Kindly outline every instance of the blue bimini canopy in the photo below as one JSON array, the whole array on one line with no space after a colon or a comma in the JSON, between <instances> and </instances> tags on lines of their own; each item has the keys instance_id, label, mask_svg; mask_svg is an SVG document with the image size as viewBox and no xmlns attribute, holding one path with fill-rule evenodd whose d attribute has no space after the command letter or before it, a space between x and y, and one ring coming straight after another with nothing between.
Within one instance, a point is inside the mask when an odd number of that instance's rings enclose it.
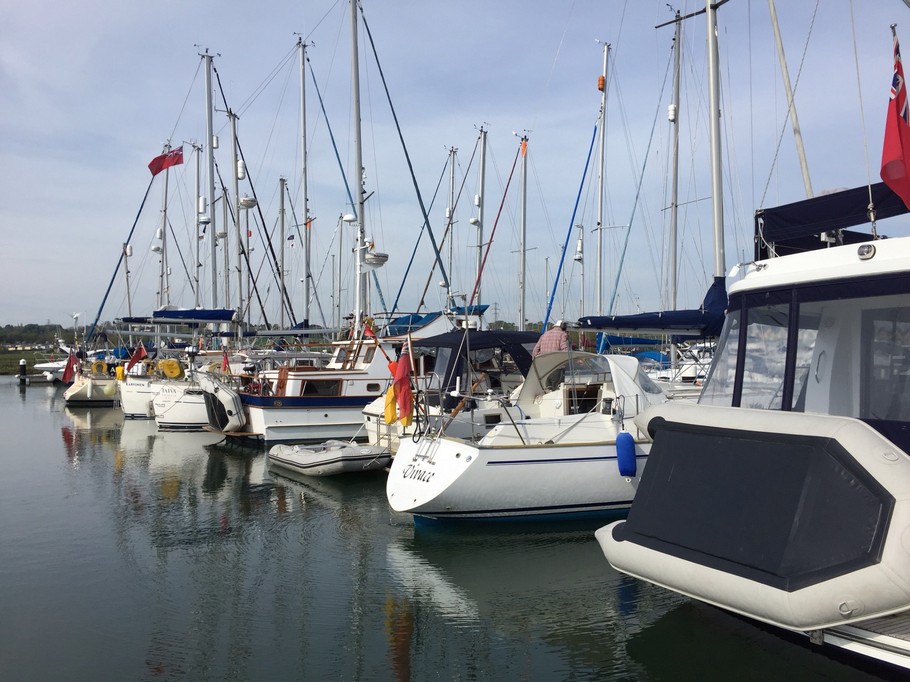
<instances>
[{"instance_id":1,"label":"blue bimini canopy","mask_svg":"<svg viewBox=\"0 0 910 682\"><path fill-rule=\"evenodd\" d=\"M829 243L827 239L821 239L822 235L830 236L836 243L847 244L869 241L874 237L870 234L845 229L907 213L908 209L899 196L883 183L869 185L831 193L777 207L760 209L755 212L755 259L763 260L775 255L779 256L827 247Z\"/></svg>"}]
</instances>

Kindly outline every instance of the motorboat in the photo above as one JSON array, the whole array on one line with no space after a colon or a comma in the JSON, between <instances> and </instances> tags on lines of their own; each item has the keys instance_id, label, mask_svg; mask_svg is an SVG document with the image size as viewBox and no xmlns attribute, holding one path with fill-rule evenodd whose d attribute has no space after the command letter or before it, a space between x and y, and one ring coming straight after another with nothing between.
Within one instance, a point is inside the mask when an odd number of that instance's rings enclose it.
<instances>
[{"instance_id":1,"label":"motorboat","mask_svg":"<svg viewBox=\"0 0 910 682\"><path fill-rule=\"evenodd\" d=\"M645 375L637 360L632 356L595 354L570 350L543 354L535 358L513 406L508 409L506 418L476 442L442 433L402 440L389 472L386 495L392 510L414 514L416 519L435 519L570 518L625 512L633 501L650 447L650 437L630 420L643 408L668 400L659 387Z\"/></svg>"},{"instance_id":2,"label":"motorboat","mask_svg":"<svg viewBox=\"0 0 910 682\"><path fill-rule=\"evenodd\" d=\"M871 205L879 219L908 212L899 198L881 183L756 212L756 260L744 266L742 278L731 285L725 322L712 365L698 404L671 403L651 407L635 417L637 427L653 437L648 464L627 519L600 528L595 534L610 564L620 571L745 616L808 636L815 643L833 645L910 669L910 293L910 237L880 239L874 224L868 234L846 228L867 223Z\"/></svg>"}]
</instances>

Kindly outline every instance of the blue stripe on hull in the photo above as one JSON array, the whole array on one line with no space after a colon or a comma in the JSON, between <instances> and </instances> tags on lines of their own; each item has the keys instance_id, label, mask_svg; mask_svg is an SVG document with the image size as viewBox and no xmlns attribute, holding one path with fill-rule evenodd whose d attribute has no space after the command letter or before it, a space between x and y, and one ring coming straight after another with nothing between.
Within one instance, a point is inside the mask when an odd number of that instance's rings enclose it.
<instances>
[{"instance_id":1,"label":"blue stripe on hull","mask_svg":"<svg viewBox=\"0 0 910 682\"><path fill-rule=\"evenodd\" d=\"M598 508L579 511L559 511L560 507L549 507L506 510L485 510L465 512L424 512L414 513L414 525L451 525L476 523L491 524L514 523L575 522L622 518L627 516L631 501L612 503L612 507L602 506Z\"/></svg>"},{"instance_id":2,"label":"blue stripe on hull","mask_svg":"<svg viewBox=\"0 0 910 682\"><path fill-rule=\"evenodd\" d=\"M260 396L244 394L239 394L242 403L247 406L274 409L297 408L310 408L314 409L348 407L364 407L378 396L306 397L282 396L278 397L272 396Z\"/></svg>"}]
</instances>

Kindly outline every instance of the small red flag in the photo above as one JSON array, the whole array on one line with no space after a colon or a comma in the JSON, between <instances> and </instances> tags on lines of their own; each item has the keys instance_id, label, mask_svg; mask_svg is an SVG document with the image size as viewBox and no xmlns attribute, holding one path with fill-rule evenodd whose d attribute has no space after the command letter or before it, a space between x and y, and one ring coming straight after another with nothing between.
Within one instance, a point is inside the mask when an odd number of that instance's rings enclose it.
<instances>
[{"instance_id":1,"label":"small red flag","mask_svg":"<svg viewBox=\"0 0 910 682\"><path fill-rule=\"evenodd\" d=\"M393 382L393 386L397 397L398 413L399 418L406 426L410 424L411 415L413 404L413 397L410 383L411 363L409 354L405 350L399 358L396 369L396 373Z\"/></svg>"},{"instance_id":2,"label":"small red flag","mask_svg":"<svg viewBox=\"0 0 910 682\"><path fill-rule=\"evenodd\" d=\"M228 373L230 369L229 360L228 355L226 350L224 350L222 359L221 370L224 373Z\"/></svg>"},{"instance_id":3,"label":"small red flag","mask_svg":"<svg viewBox=\"0 0 910 682\"><path fill-rule=\"evenodd\" d=\"M152 159L148 166L153 176L170 167L184 163L183 154L183 148L182 146L166 152Z\"/></svg>"},{"instance_id":4,"label":"small red flag","mask_svg":"<svg viewBox=\"0 0 910 682\"><path fill-rule=\"evenodd\" d=\"M76 355L71 352L68 357L67 363L64 369L61 379L64 384L72 383L74 377L77 360Z\"/></svg>"},{"instance_id":5,"label":"small red flag","mask_svg":"<svg viewBox=\"0 0 910 682\"><path fill-rule=\"evenodd\" d=\"M147 357L148 355L143 343L140 342L139 346L136 349L131 356L126 366L125 371L128 373L136 363Z\"/></svg>"},{"instance_id":6,"label":"small red flag","mask_svg":"<svg viewBox=\"0 0 910 682\"><path fill-rule=\"evenodd\" d=\"M910 113L904 76L896 31L892 27L894 52L894 71L887 114L880 175L885 184L902 199L905 205L910 209Z\"/></svg>"}]
</instances>

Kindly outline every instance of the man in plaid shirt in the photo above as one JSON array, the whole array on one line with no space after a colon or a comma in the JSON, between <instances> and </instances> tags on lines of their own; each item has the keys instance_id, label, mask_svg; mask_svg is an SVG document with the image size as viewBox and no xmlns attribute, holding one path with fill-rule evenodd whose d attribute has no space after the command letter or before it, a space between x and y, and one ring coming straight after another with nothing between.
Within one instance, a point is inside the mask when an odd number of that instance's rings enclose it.
<instances>
[{"instance_id":1,"label":"man in plaid shirt","mask_svg":"<svg viewBox=\"0 0 910 682\"><path fill-rule=\"evenodd\" d=\"M531 353L532 357L536 357L542 353L568 350L568 340L566 331L567 323L562 320L558 320L553 328L542 335L534 347Z\"/></svg>"}]
</instances>

